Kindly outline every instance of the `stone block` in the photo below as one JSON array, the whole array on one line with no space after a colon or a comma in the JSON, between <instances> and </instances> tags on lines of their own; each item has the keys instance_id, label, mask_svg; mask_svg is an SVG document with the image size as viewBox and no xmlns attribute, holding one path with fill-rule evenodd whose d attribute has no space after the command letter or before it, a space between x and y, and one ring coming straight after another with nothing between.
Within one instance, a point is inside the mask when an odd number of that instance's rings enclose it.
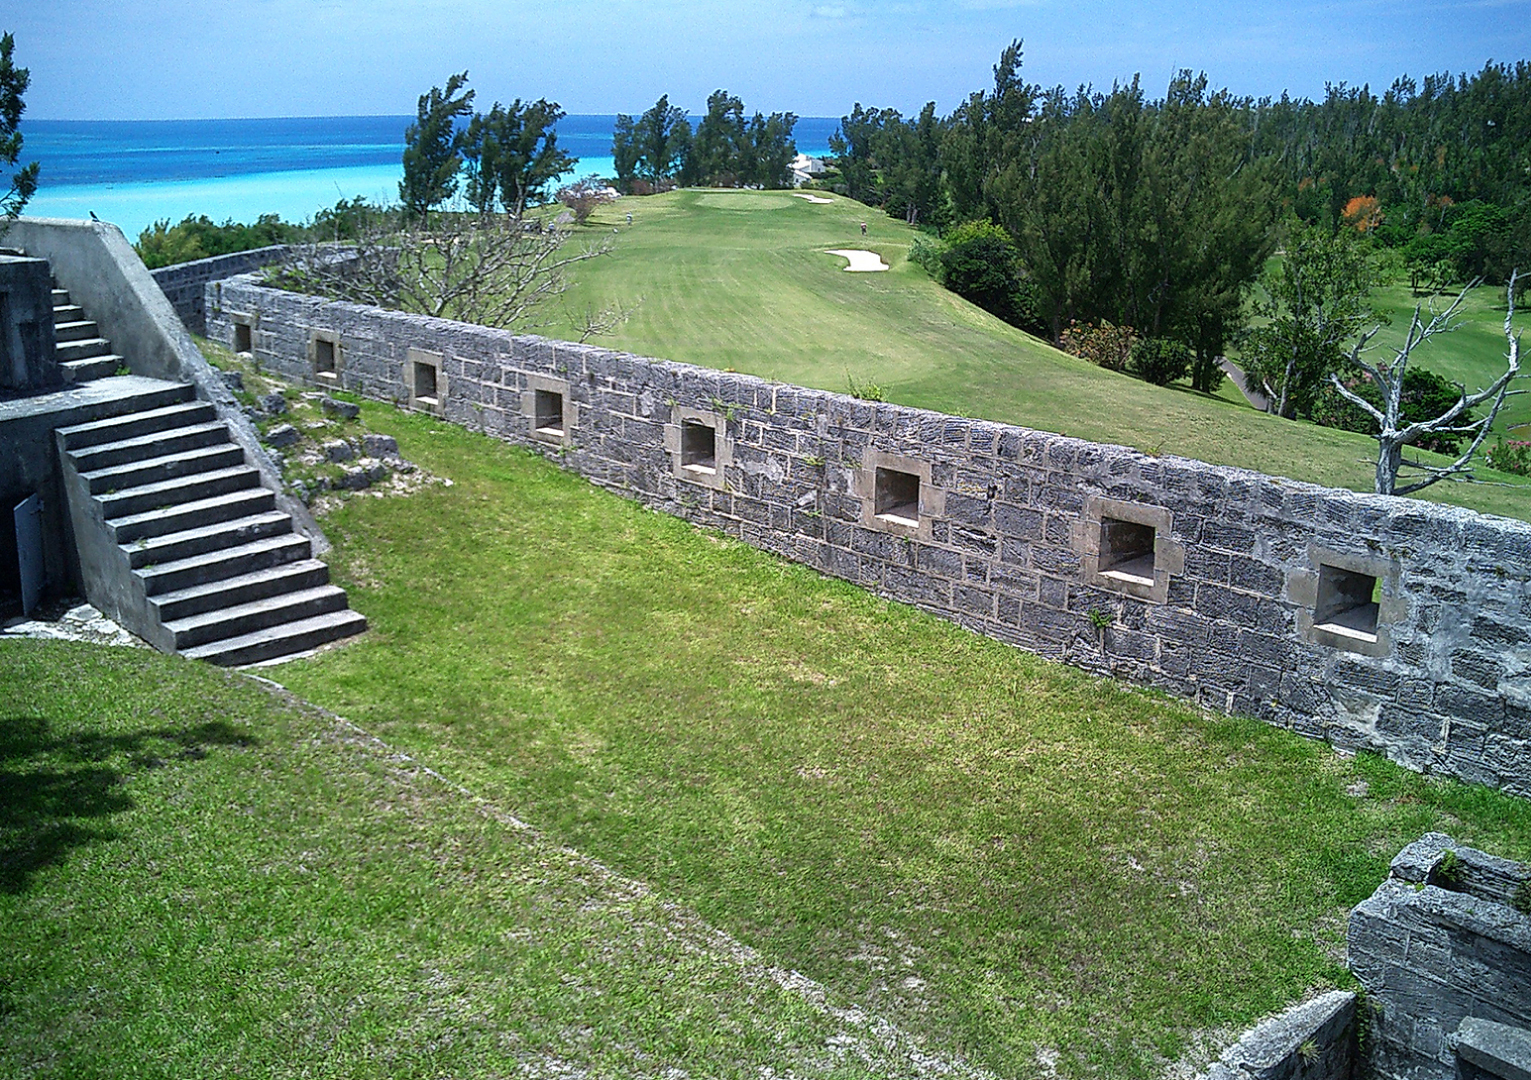
<instances>
[{"instance_id":1,"label":"stone block","mask_svg":"<svg viewBox=\"0 0 1531 1080\"><path fill-rule=\"evenodd\" d=\"M354 420L359 416L360 406L354 403L342 401L326 395L320 402L323 412L342 420Z\"/></svg>"},{"instance_id":2,"label":"stone block","mask_svg":"<svg viewBox=\"0 0 1531 1080\"><path fill-rule=\"evenodd\" d=\"M300 433L290 424L285 423L274 426L264 434L264 442L272 448L281 449L295 444L300 441Z\"/></svg>"},{"instance_id":3,"label":"stone block","mask_svg":"<svg viewBox=\"0 0 1531 1080\"><path fill-rule=\"evenodd\" d=\"M1531 1032L1523 1027L1517 1027L1469 1016L1458 1025L1453 1040L1462 1080L1531 1080Z\"/></svg>"},{"instance_id":4,"label":"stone block","mask_svg":"<svg viewBox=\"0 0 1531 1080\"><path fill-rule=\"evenodd\" d=\"M363 436L362 443L364 453L373 457L379 457L394 456L398 454L398 445L395 437L370 433Z\"/></svg>"},{"instance_id":5,"label":"stone block","mask_svg":"<svg viewBox=\"0 0 1531 1080\"><path fill-rule=\"evenodd\" d=\"M344 440L333 440L325 442L322 447L326 460L333 463L341 463L350 461L356 456L354 447L348 442Z\"/></svg>"}]
</instances>

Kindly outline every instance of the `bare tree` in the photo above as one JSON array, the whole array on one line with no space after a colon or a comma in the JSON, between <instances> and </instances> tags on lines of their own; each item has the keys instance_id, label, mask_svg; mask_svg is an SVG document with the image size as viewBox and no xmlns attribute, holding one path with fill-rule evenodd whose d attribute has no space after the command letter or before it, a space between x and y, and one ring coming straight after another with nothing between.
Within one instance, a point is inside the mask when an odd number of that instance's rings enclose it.
<instances>
[{"instance_id":1,"label":"bare tree","mask_svg":"<svg viewBox=\"0 0 1531 1080\"><path fill-rule=\"evenodd\" d=\"M593 338L611 333L620 325L628 321L643 304L643 298L639 297L632 305L624 305L620 302L598 309L592 304L587 304L583 310L572 314L570 318L571 327L578 335L577 340L581 343L586 343Z\"/></svg>"},{"instance_id":2,"label":"bare tree","mask_svg":"<svg viewBox=\"0 0 1531 1080\"><path fill-rule=\"evenodd\" d=\"M1382 396L1380 409L1345 385L1338 374L1330 374L1331 383L1341 395L1370 415L1377 424L1378 457L1375 476L1376 493L1406 495L1446 479L1473 481L1471 463L1493 425L1507 397L1523 392L1509 387L1519 375L1519 337L1513 330L1516 273L1512 273L1507 289L1507 313L1503 327L1508 344L1507 369L1489 386L1469 395L1463 384L1455 384L1460 394L1458 401L1436 417L1406 422L1401 412L1404 376L1414 350L1429 339L1454 328L1452 321L1473 285L1463 289L1448 308L1425 321L1417 304L1404 343L1394 350L1394 359L1369 363L1361 356L1378 328L1362 333L1347 360L1370 378ZM1403 457L1404 448L1433 433L1472 436L1466 448L1450 465L1438 466ZM1399 471L1406 467L1419 471L1420 478L1399 487ZM1471 410L1487 402L1491 403L1485 416L1470 420Z\"/></svg>"},{"instance_id":3,"label":"bare tree","mask_svg":"<svg viewBox=\"0 0 1531 1080\"><path fill-rule=\"evenodd\" d=\"M567 289L567 270L574 264L609 252L609 240L573 246L570 231L509 215L453 215L439 215L429 230L408 227L395 232L379 225L366 231L356 242L340 247L329 245L302 245L295 247L276 275L278 285L337 299L496 327L535 327L546 323L529 321L535 307Z\"/></svg>"}]
</instances>

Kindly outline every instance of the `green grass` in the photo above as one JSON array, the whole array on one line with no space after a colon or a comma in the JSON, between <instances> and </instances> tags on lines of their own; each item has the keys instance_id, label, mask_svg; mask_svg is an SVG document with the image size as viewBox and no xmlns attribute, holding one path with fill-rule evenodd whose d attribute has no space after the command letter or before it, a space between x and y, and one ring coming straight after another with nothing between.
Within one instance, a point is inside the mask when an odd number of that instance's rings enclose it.
<instances>
[{"instance_id":1,"label":"green grass","mask_svg":"<svg viewBox=\"0 0 1531 1080\"><path fill-rule=\"evenodd\" d=\"M1372 757L1351 760L1253 721L1205 715L1162 696L1083 676L611 496L522 452L429 420L368 405L365 422L398 437L405 456L455 481L407 500L355 500L328 522L338 575L374 629L348 648L282 669L281 680L546 829L552 837L651 885L771 957L1007 1077L1036 1075L1038 1054L1055 1054L1062 1076L1147 1076L1183 1053L1200 1032L1233 1029L1313 988L1347 983L1341 960L1345 912L1377 886L1399 847L1435 827L1511 858L1531 856L1531 805L1476 787L1421 778Z\"/></svg>"},{"instance_id":2,"label":"green grass","mask_svg":"<svg viewBox=\"0 0 1531 1080\"><path fill-rule=\"evenodd\" d=\"M793 1075L856 1078L915 1075L901 1059L902 1044L835 1016L782 985L756 960L726 952L689 914L526 830L497 807L475 799L330 717L285 703L253 681L203 665L136 650L19 641L0 645L0 1002L0 1075L11 1077L225 1077L658 1076L674 1066L698 1075L756 1077L765 1066Z\"/></svg>"},{"instance_id":3,"label":"green grass","mask_svg":"<svg viewBox=\"0 0 1531 1080\"><path fill-rule=\"evenodd\" d=\"M1332 486L1371 490L1375 445L1364 436L1273 418L1247 408L1227 386L1217 395L1199 395L1183 387L1158 388L1065 355L946 292L906 257L913 231L873 209L838 197L832 205L815 205L786 193L685 190L606 206L591 220L590 235L614 240L612 255L579 266L577 280L563 300L567 312L642 302L631 319L600 342L629 351L843 392L851 379L879 385L890 401L1248 468ZM1524 481L1484 472L1516 488L1436 484L1425 496L1511 517L1531 517L1531 494ZM845 273L844 260L824 253L830 248L866 248L878 252L891 267L887 273Z\"/></svg>"}]
</instances>

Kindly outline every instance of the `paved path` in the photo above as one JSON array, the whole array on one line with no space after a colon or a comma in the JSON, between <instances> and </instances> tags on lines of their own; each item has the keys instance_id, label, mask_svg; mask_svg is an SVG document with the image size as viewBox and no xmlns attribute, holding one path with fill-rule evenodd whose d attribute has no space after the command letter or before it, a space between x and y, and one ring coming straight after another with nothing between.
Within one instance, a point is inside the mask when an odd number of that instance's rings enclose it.
<instances>
[{"instance_id":1,"label":"paved path","mask_svg":"<svg viewBox=\"0 0 1531 1080\"><path fill-rule=\"evenodd\" d=\"M1218 357L1218 364L1227 374L1252 407L1260 411L1268 411L1269 405L1269 400L1263 392L1250 386L1249 381L1244 371L1225 357Z\"/></svg>"}]
</instances>

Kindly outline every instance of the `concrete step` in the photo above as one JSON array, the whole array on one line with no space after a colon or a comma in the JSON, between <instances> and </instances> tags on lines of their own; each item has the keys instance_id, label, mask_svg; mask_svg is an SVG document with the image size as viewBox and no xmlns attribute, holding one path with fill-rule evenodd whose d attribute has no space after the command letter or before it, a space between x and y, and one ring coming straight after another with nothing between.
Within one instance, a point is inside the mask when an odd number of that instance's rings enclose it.
<instances>
[{"instance_id":1,"label":"concrete step","mask_svg":"<svg viewBox=\"0 0 1531 1080\"><path fill-rule=\"evenodd\" d=\"M307 651L326 643L363 632L366 628L366 619L359 613L347 609L276 626L239 637L213 642L186 650L181 655L225 666L252 664Z\"/></svg>"},{"instance_id":2,"label":"concrete step","mask_svg":"<svg viewBox=\"0 0 1531 1080\"><path fill-rule=\"evenodd\" d=\"M261 539L293 533L292 516L280 511L272 510L248 516L152 537L146 536L120 546L127 556L131 568L136 569L151 565L162 565L252 542Z\"/></svg>"},{"instance_id":3,"label":"concrete step","mask_svg":"<svg viewBox=\"0 0 1531 1080\"><path fill-rule=\"evenodd\" d=\"M244 462L244 449L232 442L225 442L82 473L92 495L122 491L236 466Z\"/></svg>"},{"instance_id":4,"label":"concrete step","mask_svg":"<svg viewBox=\"0 0 1531 1080\"><path fill-rule=\"evenodd\" d=\"M96 496L97 502L102 505L105 519L114 520L162 508L260 486L260 473L252 467L242 465L169 480Z\"/></svg>"},{"instance_id":5,"label":"concrete step","mask_svg":"<svg viewBox=\"0 0 1531 1080\"><path fill-rule=\"evenodd\" d=\"M165 623L164 627L172 633L175 648L179 651L227 639L241 637L282 624L295 622L346 609L348 600L343 589L326 584L306 589L282 594Z\"/></svg>"},{"instance_id":6,"label":"concrete step","mask_svg":"<svg viewBox=\"0 0 1531 1080\"><path fill-rule=\"evenodd\" d=\"M160 594L149 599L164 624L227 607L234 607L270 597L317 587L329 583L328 565L318 559L305 559Z\"/></svg>"},{"instance_id":7,"label":"concrete step","mask_svg":"<svg viewBox=\"0 0 1531 1080\"><path fill-rule=\"evenodd\" d=\"M100 339L99 328L95 322L87 320L59 321L59 311L55 309L55 323L54 327L56 344L91 339Z\"/></svg>"},{"instance_id":8,"label":"concrete step","mask_svg":"<svg viewBox=\"0 0 1531 1080\"><path fill-rule=\"evenodd\" d=\"M87 472L171 453L175 453L230 441L228 427L220 421L210 421L186 426L71 451L69 455L78 471Z\"/></svg>"},{"instance_id":9,"label":"concrete step","mask_svg":"<svg viewBox=\"0 0 1531 1080\"><path fill-rule=\"evenodd\" d=\"M153 537L215 524L261 513L275 508L275 494L268 488L255 487L140 513L106 522L116 543L124 545L146 537Z\"/></svg>"},{"instance_id":10,"label":"concrete step","mask_svg":"<svg viewBox=\"0 0 1531 1080\"><path fill-rule=\"evenodd\" d=\"M191 400L195 390L188 385L173 388L180 393L163 404L146 402L143 410L59 429L63 447L70 451L158 432L191 424L211 421L216 418L216 411L210 403ZM170 397L169 391L164 391L165 396Z\"/></svg>"},{"instance_id":11,"label":"concrete step","mask_svg":"<svg viewBox=\"0 0 1531 1080\"><path fill-rule=\"evenodd\" d=\"M84 383L116 374L123 361L122 357L111 354L103 356L65 361L60 365L66 383Z\"/></svg>"},{"instance_id":12,"label":"concrete step","mask_svg":"<svg viewBox=\"0 0 1531 1080\"><path fill-rule=\"evenodd\" d=\"M61 363L73 360L88 359L112 353L108 339L95 337L66 342L56 343L56 357Z\"/></svg>"},{"instance_id":13,"label":"concrete step","mask_svg":"<svg viewBox=\"0 0 1531 1080\"><path fill-rule=\"evenodd\" d=\"M55 326L65 323L80 321L86 319L83 310L80 306L68 303L60 304L56 299L52 310Z\"/></svg>"},{"instance_id":14,"label":"concrete step","mask_svg":"<svg viewBox=\"0 0 1531 1080\"><path fill-rule=\"evenodd\" d=\"M56 307L70 305L70 295L67 290L59 288L55 285L52 289L52 304Z\"/></svg>"},{"instance_id":15,"label":"concrete step","mask_svg":"<svg viewBox=\"0 0 1531 1080\"><path fill-rule=\"evenodd\" d=\"M135 571L144 586L146 595L151 597L288 563L311 558L312 552L310 542L299 534L290 533L282 536L270 537L161 565L145 566Z\"/></svg>"}]
</instances>

